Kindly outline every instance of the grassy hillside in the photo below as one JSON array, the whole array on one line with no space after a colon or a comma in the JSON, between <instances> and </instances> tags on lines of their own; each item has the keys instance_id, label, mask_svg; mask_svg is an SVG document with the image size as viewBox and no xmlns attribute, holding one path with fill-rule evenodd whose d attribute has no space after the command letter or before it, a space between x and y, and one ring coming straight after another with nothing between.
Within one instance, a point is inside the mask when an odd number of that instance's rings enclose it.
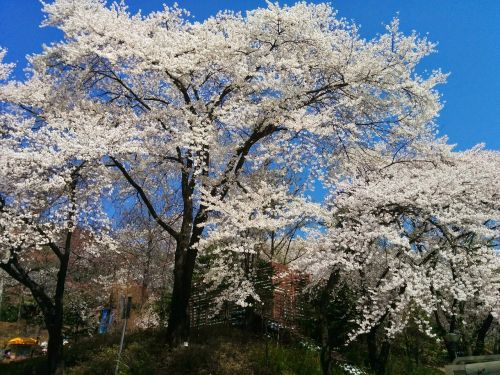
<instances>
[{"instance_id":1,"label":"grassy hillside","mask_svg":"<svg viewBox=\"0 0 500 375\"><path fill-rule=\"evenodd\" d=\"M141 331L127 334L119 374L150 375L158 374L179 375L191 374L196 375L254 375L320 375L319 362L317 353L295 345L284 346L265 338L235 329L217 327L217 329L207 329L195 332L189 346L170 350L163 343L163 331ZM66 349L66 375L99 375L114 374L119 341L118 334L97 336L80 340ZM0 373L12 375L43 374L43 363L40 359L8 364L0 364Z\"/></svg>"},{"instance_id":2,"label":"grassy hillside","mask_svg":"<svg viewBox=\"0 0 500 375\"><path fill-rule=\"evenodd\" d=\"M192 374L207 375L211 374L230 375L234 374L249 375L253 374L272 375L284 374L313 375L320 374L318 357L316 353L294 346L279 346L267 339L234 329L218 327L218 330L208 329L195 332L189 346L170 350L162 343L163 333L159 331L144 331L131 334L126 337L126 347L123 353L121 370L121 374L160 374L179 375ZM118 348L118 336L102 336L78 343L68 350L67 355L68 375L97 374L112 374L116 364L116 356Z\"/></svg>"},{"instance_id":3,"label":"grassy hillside","mask_svg":"<svg viewBox=\"0 0 500 375\"><path fill-rule=\"evenodd\" d=\"M268 338L233 328L219 326L193 332L189 346L170 350L163 342L163 331L139 331L127 334L120 369L120 375L273 375L321 375L318 353L299 344L290 343L285 345ZM66 375L101 375L114 374L119 342L119 334L114 334L82 339L66 348ZM29 361L0 365L0 375L21 375L44 374L43 365L43 357ZM415 368L409 372L397 356L392 358L390 374L421 375L442 374L433 368ZM333 374L338 375L345 373L338 367Z\"/></svg>"}]
</instances>

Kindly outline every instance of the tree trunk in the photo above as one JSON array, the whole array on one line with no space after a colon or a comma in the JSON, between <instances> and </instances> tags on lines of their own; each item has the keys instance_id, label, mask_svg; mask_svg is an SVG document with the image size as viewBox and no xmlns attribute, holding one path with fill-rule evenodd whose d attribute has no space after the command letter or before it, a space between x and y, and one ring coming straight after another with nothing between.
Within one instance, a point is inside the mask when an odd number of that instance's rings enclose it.
<instances>
[{"instance_id":1,"label":"tree trunk","mask_svg":"<svg viewBox=\"0 0 500 375\"><path fill-rule=\"evenodd\" d=\"M453 342L449 342L445 341L446 350L447 350L448 361L451 363L457 358L456 351L457 353L457 344Z\"/></svg>"},{"instance_id":2,"label":"tree trunk","mask_svg":"<svg viewBox=\"0 0 500 375\"><path fill-rule=\"evenodd\" d=\"M53 308L45 311L45 320L49 336L47 351L47 355L49 374L54 375L62 375L64 371L63 344L63 302L67 272L71 250L72 236L73 231L68 231L65 243L64 252L61 256L59 270L57 276L57 282L55 291Z\"/></svg>"},{"instance_id":3,"label":"tree trunk","mask_svg":"<svg viewBox=\"0 0 500 375\"><path fill-rule=\"evenodd\" d=\"M391 346L390 342L385 340L382 344L382 346L381 350L379 354L379 361L378 359L379 365L379 374L382 375L386 373L388 364Z\"/></svg>"},{"instance_id":4,"label":"tree trunk","mask_svg":"<svg viewBox=\"0 0 500 375\"><path fill-rule=\"evenodd\" d=\"M187 340L189 336L190 322L189 304L192 286L192 280L196 257L196 250L191 247L186 250L183 246L178 244L176 250L176 256L174 268L174 281L170 312L167 330L167 342L172 346L176 346Z\"/></svg>"},{"instance_id":5,"label":"tree trunk","mask_svg":"<svg viewBox=\"0 0 500 375\"><path fill-rule=\"evenodd\" d=\"M47 354L48 373L52 375L59 375L63 374L64 369L63 352L63 345L62 322L62 316L58 317L51 317L51 321L46 323L49 335Z\"/></svg>"},{"instance_id":6,"label":"tree trunk","mask_svg":"<svg viewBox=\"0 0 500 375\"><path fill-rule=\"evenodd\" d=\"M63 301L70 254L71 248L72 232L68 232L66 239L65 251L60 261L60 266L58 274L55 294L54 299L54 308L52 313L46 319L47 328L49 333L49 338L48 342L47 355L49 370L49 374L62 375L64 371L63 344L63 335L62 331L63 327Z\"/></svg>"},{"instance_id":7,"label":"tree trunk","mask_svg":"<svg viewBox=\"0 0 500 375\"><path fill-rule=\"evenodd\" d=\"M377 353L378 353L375 330L373 328L367 335L367 336L368 358L370 367L374 370L378 367L378 357Z\"/></svg>"},{"instance_id":8,"label":"tree trunk","mask_svg":"<svg viewBox=\"0 0 500 375\"><path fill-rule=\"evenodd\" d=\"M475 346L473 353L473 355L481 355L484 353L485 339L486 335L490 328L493 321L493 316L492 314L488 314L487 318L484 320L480 328L478 329L477 334Z\"/></svg>"},{"instance_id":9,"label":"tree trunk","mask_svg":"<svg viewBox=\"0 0 500 375\"><path fill-rule=\"evenodd\" d=\"M445 339L445 343L448 355L448 358L451 364L457 357L457 349L458 343L455 341L450 341ZM450 323L449 334L454 334L457 328L457 324L456 315L453 315L450 320Z\"/></svg>"},{"instance_id":10,"label":"tree trunk","mask_svg":"<svg viewBox=\"0 0 500 375\"><path fill-rule=\"evenodd\" d=\"M332 350L330 340L329 330L328 307L333 289L337 286L340 279L340 272L337 270L331 272L330 276L324 288L321 292L318 309L318 321L320 333L321 346L320 359L321 367L323 375L332 375L332 359L331 352Z\"/></svg>"},{"instance_id":11,"label":"tree trunk","mask_svg":"<svg viewBox=\"0 0 500 375\"><path fill-rule=\"evenodd\" d=\"M59 375L63 374L64 370L63 343L63 307L62 294L57 293L54 305L50 307L48 306L42 307L45 323L48 333L47 360L47 373L51 375ZM64 282L58 280L58 286L57 290L61 293L61 282L64 288ZM59 275L63 276L60 272Z\"/></svg>"},{"instance_id":12,"label":"tree trunk","mask_svg":"<svg viewBox=\"0 0 500 375\"><path fill-rule=\"evenodd\" d=\"M321 344L320 361L322 373L324 375L332 375L332 368L331 347L329 337L329 332L328 321L325 315L320 313L319 321L320 329Z\"/></svg>"},{"instance_id":13,"label":"tree trunk","mask_svg":"<svg viewBox=\"0 0 500 375\"><path fill-rule=\"evenodd\" d=\"M374 371L376 375L385 375L390 352L390 343L387 341L383 341L379 352L377 341L377 332L380 326L374 326L367 336L368 352L369 362L370 366Z\"/></svg>"}]
</instances>

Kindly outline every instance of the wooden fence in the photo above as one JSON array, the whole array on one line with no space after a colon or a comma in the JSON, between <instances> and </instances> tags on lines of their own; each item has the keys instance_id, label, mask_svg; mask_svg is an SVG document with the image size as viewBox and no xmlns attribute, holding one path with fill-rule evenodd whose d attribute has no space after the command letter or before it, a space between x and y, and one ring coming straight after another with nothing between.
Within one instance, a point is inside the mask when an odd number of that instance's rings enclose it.
<instances>
[{"instance_id":1,"label":"wooden fence","mask_svg":"<svg viewBox=\"0 0 500 375\"><path fill-rule=\"evenodd\" d=\"M225 302L219 310L216 305L216 299L219 295L218 291L209 290L203 283L195 283L190 304L190 311L191 327L195 328L217 324L238 325L244 325L249 311L267 321L268 324L294 329L298 327L300 321L303 317L303 311L302 290L307 277L276 262L261 266L254 272L250 278L262 302L254 302L250 308L244 308L231 302Z\"/></svg>"}]
</instances>

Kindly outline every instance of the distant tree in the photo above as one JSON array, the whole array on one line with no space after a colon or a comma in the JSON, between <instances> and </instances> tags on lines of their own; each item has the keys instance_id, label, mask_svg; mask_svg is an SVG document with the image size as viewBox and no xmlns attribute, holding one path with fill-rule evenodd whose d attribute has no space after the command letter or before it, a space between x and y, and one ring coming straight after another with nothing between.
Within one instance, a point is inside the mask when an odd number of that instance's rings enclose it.
<instances>
[{"instance_id":1,"label":"distant tree","mask_svg":"<svg viewBox=\"0 0 500 375\"><path fill-rule=\"evenodd\" d=\"M117 259L121 268L126 268L130 279L141 286L138 304L142 308L150 295L154 295L154 299L159 298L159 291L164 288L172 288L171 270L173 266L174 244L171 237L166 234L149 216L149 212L142 207L138 201L136 205L122 204L123 210L120 214L121 220L120 228L115 233L121 260Z\"/></svg>"}]
</instances>

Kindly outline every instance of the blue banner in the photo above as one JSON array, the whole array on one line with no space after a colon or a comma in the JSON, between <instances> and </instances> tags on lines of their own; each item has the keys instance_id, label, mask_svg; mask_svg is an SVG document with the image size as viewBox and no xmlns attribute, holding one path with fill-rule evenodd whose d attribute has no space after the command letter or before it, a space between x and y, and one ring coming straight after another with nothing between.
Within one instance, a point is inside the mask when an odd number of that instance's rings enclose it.
<instances>
[{"instance_id":1,"label":"blue banner","mask_svg":"<svg viewBox=\"0 0 500 375\"><path fill-rule=\"evenodd\" d=\"M98 332L99 334L103 334L107 332L112 321L112 318L111 309L107 308L102 308L101 313L100 322Z\"/></svg>"}]
</instances>

